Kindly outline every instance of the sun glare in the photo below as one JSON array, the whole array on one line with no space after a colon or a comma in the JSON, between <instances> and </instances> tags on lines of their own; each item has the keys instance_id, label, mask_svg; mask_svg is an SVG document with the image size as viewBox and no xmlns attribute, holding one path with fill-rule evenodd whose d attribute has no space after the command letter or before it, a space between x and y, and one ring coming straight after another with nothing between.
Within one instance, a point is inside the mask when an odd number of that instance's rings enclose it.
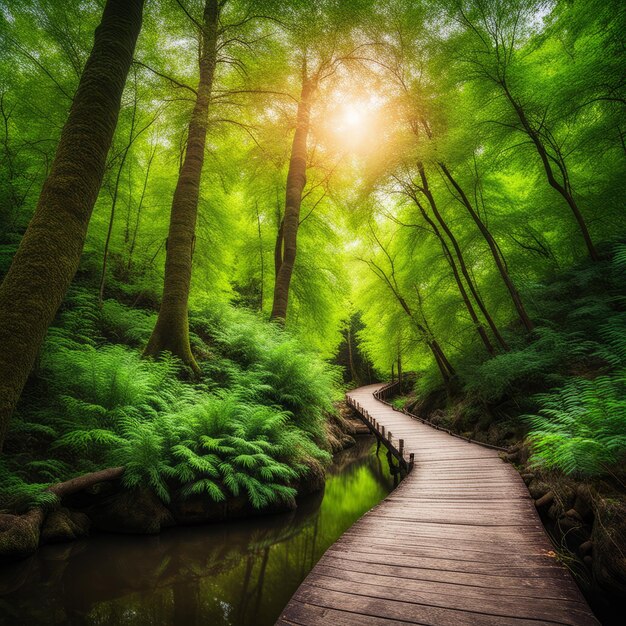
<instances>
[{"instance_id":1,"label":"sun glare","mask_svg":"<svg viewBox=\"0 0 626 626\"><path fill-rule=\"evenodd\" d=\"M375 141L378 134L378 130L381 102L380 98L375 96L360 98L341 93L337 93L334 107L329 112L326 128L329 133L329 138L333 144L349 152L360 153L371 148Z\"/></svg>"},{"instance_id":2,"label":"sun glare","mask_svg":"<svg viewBox=\"0 0 626 626\"><path fill-rule=\"evenodd\" d=\"M343 120L346 126L350 127L354 127L359 126L363 123L364 119L364 113L361 107L353 104L345 107L343 115Z\"/></svg>"}]
</instances>

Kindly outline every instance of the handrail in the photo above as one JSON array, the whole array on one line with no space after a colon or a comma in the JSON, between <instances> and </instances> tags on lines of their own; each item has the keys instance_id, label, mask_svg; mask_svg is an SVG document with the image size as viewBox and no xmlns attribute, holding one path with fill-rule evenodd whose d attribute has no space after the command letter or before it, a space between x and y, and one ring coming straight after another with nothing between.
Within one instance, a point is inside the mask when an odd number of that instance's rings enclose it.
<instances>
[{"instance_id":1,"label":"handrail","mask_svg":"<svg viewBox=\"0 0 626 626\"><path fill-rule=\"evenodd\" d=\"M380 388L373 394L376 399L380 401L385 402L386 398L395 393L396 388L400 387L400 381L393 381L384 385Z\"/></svg>"},{"instance_id":2,"label":"handrail","mask_svg":"<svg viewBox=\"0 0 626 626\"><path fill-rule=\"evenodd\" d=\"M352 399L349 395L346 395L346 403L359 413L362 417L366 424L379 440L382 440L390 453L396 457L409 473L414 467L414 453L410 453L408 461L405 457L404 440L399 438L397 447L392 443L393 436L391 432L386 430L384 425L379 425L377 420L371 416L369 412L356 401Z\"/></svg>"},{"instance_id":3,"label":"handrail","mask_svg":"<svg viewBox=\"0 0 626 626\"><path fill-rule=\"evenodd\" d=\"M402 413L433 428L447 433L452 436L464 440L468 442L477 444L487 448L509 453L512 451L511 447L504 447L498 446L467 437L454 432L450 429L439 426L404 409L398 409L385 399L395 393L395 388L399 386L399 381L394 381L384 385L372 394L376 399L390 407L394 410Z\"/></svg>"}]
</instances>

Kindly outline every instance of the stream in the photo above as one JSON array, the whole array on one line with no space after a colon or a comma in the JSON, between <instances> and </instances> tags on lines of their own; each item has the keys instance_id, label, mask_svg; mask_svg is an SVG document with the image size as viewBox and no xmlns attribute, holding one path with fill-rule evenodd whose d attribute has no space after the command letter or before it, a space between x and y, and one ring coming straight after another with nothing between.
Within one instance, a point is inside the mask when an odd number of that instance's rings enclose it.
<instances>
[{"instance_id":1,"label":"stream","mask_svg":"<svg viewBox=\"0 0 626 626\"><path fill-rule=\"evenodd\" d=\"M137 536L101 534L73 543L46 546L29 559L0 567L0 623L13 625L40 624L114 625L141 624L264 626L273 624L299 585L327 548L364 513L385 497L394 487L384 452L376 456L375 438L368 436L357 437L357 445L336 455L323 492L304 499L293 513L269 516L229 523L170 529L156 536Z\"/></svg>"}]
</instances>

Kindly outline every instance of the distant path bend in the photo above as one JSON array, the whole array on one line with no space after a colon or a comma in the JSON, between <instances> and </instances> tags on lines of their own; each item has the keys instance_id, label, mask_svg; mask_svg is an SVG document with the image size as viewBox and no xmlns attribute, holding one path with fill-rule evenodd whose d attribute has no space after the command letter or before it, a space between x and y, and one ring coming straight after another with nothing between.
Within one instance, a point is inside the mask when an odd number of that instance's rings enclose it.
<instances>
[{"instance_id":1,"label":"distant path bend","mask_svg":"<svg viewBox=\"0 0 626 626\"><path fill-rule=\"evenodd\" d=\"M458 439L394 410L371 395L383 385L371 385L349 392L348 397L393 434L393 442L404 439L405 455L415 454L415 468L387 498L366 514L330 547L300 586L276 623L320 626L418 624L437 626L508 626L558 624L573 626L599 624L568 571L555 560L552 547L521 477L512 466L503 462L495 451Z\"/></svg>"}]
</instances>

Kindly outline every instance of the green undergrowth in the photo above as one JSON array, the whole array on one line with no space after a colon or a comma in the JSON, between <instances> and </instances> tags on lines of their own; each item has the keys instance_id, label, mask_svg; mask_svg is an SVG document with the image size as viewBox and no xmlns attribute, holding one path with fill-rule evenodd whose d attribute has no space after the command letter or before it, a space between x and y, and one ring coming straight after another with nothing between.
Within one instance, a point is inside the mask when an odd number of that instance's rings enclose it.
<instances>
[{"instance_id":1,"label":"green undergrowth","mask_svg":"<svg viewBox=\"0 0 626 626\"><path fill-rule=\"evenodd\" d=\"M531 452L530 465L536 468L554 469L573 476L590 477L619 473L621 463L626 455L626 244L613 245L610 256L598 263L584 262L566 271L559 272L549 281L534 285L523 294L536 325L532 333L522 334L520 330L506 329L511 350L487 360L481 360L475 355L468 355L457 364L458 376L447 396L447 406L442 407L440 399L446 397L440 385L432 385L433 376L422 376L416 385L417 406L460 431L496 443L507 445L522 437L527 437Z\"/></svg>"},{"instance_id":2,"label":"green undergrowth","mask_svg":"<svg viewBox=\"0 0 626 626\"><path fill-rule=\"evenodd\" d=\"M336 370L299 346L295 339L247 311L205 301L191 315L192 342L204 375L195 382L177 360L167 356L157 361L140 358L155 321L155 312L127 307L115 300L106 300L100 308L93 290L74 286L50 332L11 427L0 468L0 494L3 510L22 511L36 504L47 505L54 499L44 491L46 486L86 472L121 465L126 468L122 481L126 487L149 486L166 502L175 494L185 497L200 493L217 502L242 494L257 508L281 501L293 501L298 482L330 461L326 436L326 417L337 394L339 374Z\"/></svg>"}]
</instances>

